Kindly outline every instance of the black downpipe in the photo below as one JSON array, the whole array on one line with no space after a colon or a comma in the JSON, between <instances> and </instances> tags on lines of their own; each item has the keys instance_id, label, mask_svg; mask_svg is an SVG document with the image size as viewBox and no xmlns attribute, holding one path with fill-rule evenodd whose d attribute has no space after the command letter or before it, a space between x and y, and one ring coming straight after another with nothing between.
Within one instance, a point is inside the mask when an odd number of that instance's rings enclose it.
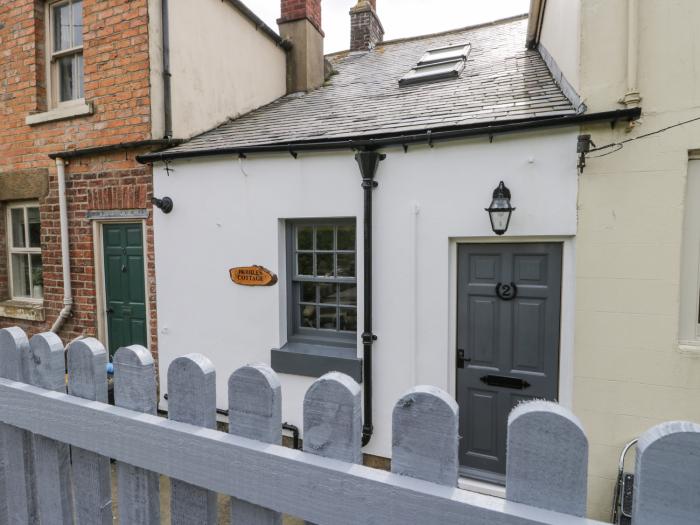
<instances>
[{"instance_id":1,"label":"black downpipe","mask_svg":"<svg viewBox=\"0 0 700 525\"><path fill-rule=\"evenodd\" d=\"M162 26L163 80L164 112L164 134L165 138L169 139L173 137L172 120L172 98L171 83L170 60L169 23L169 0L161 0L161 11Z\"/></svg>"},{"instance_id":2,"label":"black downpipe","mask_svg":"<svg viewBox=\"0 0 700 525\"><path fill-rule=\"evenodd\" d=\"M363 270L364 280L363 298L364 304L364 321L363 332L361 336L363 347L363 378L364 400L364 420L362 432L362 446L367 446L373 434L372 401L372 352L373 344L377 338L372 331L372 234L373 230L372 221L372 191L379 185L374 179L380 161L385 159L386 155L370 150L362 150L355 155L362 177L362 186L364 194L364 216L363 220L364 256Z\"/></svg>"}]
</instances>

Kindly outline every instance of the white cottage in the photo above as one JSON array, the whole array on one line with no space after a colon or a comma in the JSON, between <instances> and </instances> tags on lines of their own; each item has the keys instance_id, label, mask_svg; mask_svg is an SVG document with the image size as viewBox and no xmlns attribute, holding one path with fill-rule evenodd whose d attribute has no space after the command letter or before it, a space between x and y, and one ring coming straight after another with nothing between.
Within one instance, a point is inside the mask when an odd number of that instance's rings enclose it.
<instances>
[{"instance_id":1,"label":"white cottage","mask_svg":"<svg viewBox=\"0 0 700 525\"><path fill-rule=\"evenodd\" d=\"M505 423L510 409L522 399L547 398L571 407L573 386L575 239L577 232L577 139L582 122L613 122L637 118L639 109L587 113L572 88L556 83L557 63L526 47L526 16L437 34L384 42L373 2L361 0L353 10L353 50L328 56L325 82L318 67L296 67L320 62L320 19L314 19L319 0L306 0L307 14L280 28L291 37L290 76L313 90L293 93L169 150L140 158L154 165L154 194L173 199L173 211L154 217L161 404L167 408L167 366L176 357L196 350L209 356L220 373L217 388L220 409L226 407L226 375L251 361L271 364L282 380L284 420L301 427L303 395L315 377L336 369L350 375L363 385L365 453L386 458L391 455L391 412L394 401L415 384L432 384L450 392L460 404L462 474L473 479L502 484L505 465ZM229 269L261 265L279 278L270 286L246 286L232 282ZM514 207L508 224L493 224L487 211L495 192ZM305 24L291 31L288 24Z\"/></svg>"}]
</instances>

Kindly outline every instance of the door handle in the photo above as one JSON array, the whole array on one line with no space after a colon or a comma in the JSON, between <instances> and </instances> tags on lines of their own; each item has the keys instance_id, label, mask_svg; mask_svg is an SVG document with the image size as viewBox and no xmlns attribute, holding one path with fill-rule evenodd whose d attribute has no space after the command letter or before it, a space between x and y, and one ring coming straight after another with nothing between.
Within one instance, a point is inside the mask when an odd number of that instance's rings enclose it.
<instances>
[{"instance_id":1,"label":"door handle","mask_svg":"<svg viewBox=\"0 0 700 525\"><path fill-rule=\"evenodd\" d=\"M110 307L111 308L107 308L106 313L109 314L110 314L114 313L114 309Z\"/></svg>"},{"instance_id":2,"label":"door handle","mask_svg":"<svg viewBox=\"0 0 700 525\"><path fill-rule=\"evenodd\" d=\"M492 375L481 376L480 380L487 385L506 388L523 390L531 386L528 382L523 379L505 376Z\"/></svg>"},{"instance_id":3,"label":"door handle","mask_svg":"<svg viewBox=\"0 0 700 525\"><path fill-rule=\"evenodd\" d=\"M471 358L469 358L465 357L465 351L462 349L457 349L457 368L464 368L465 364L471 361Z\"/></svg>"}]
</instances>

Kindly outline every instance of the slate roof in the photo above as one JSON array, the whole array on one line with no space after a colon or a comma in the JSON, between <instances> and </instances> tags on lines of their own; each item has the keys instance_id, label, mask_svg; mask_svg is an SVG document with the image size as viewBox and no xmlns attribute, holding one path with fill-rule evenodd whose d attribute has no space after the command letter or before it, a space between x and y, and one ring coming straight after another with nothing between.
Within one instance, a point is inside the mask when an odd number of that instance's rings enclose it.
<instances>
[{"instance_id":1,"label":"slate roof","mask_svg":"<svg viewBox=\"0 0 700 525\"><path fill-rule=\"evenodd\" d=\"M192 139L167 151L178 154L273 144L375 136L475 124L577 114L576 110L558 87L539 53L525 48L527 18L523 17L438 34L386 42L367 52L344 52L327 56L336 71L323 87L308 93L288 95ZM399 86L398 80L410 70L427 50L462 43L471 43L471 51L461 78Z\"/></svg>"}]
</instances>

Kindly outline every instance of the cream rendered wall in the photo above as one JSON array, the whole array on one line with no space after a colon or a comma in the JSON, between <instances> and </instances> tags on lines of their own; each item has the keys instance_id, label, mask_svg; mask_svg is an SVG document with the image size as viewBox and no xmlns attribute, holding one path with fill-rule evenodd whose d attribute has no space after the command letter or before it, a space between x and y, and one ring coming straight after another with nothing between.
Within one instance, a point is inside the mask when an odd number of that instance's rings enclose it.
<instances>
[{"instance_id":1,"label":"cream rendered wall","mask_svg":"<svg viewBox=\"0 0 700 525\"><path fill-rule=\"evenodd\" d=\"M576 257L577 281L574 382L574 410L582 420L590 438L590 466L589 509L593 518L608 518L618 456L624 444L658 422L671 419L700 421L700 354L678 348L681 252L684 205L699 206L698 202L684 202L689 150L700 147L700 123L694 123L625 145L622 151L596 159L591 157L579 181L579 209ZM612 131L608 125L589 126L581 131L590 134L597 145L628 139L700 115L700 3L695 0L639 1L639 87L643 117L630 132L621 124ZM627 92L627 1L585 0L581 2L581 51L580 92L591 112L623 107L616 102Z\"/></svg>"},{"instance_id":2,"label":"cream rendered wall","mask_svg":"<svg viewBox=\"0 0 700 525\"><path fill-rule=\"evenodd\" d=\"M552 56L561 70L564 76L575 90L579 90L580 51L579 47L580 37L580 8L581 0L547 0L545 12L540 37L540 42Z\"/></svg>"},{"instance_id":3,"label":"cream rendered wall","mask_svg":"<svg viewBox=\"0 0 700 525\"><path fill-rule=\"evenodd\" d=\"M175 138L187 138L217 126L229 118L238 116L286 95L286 52L226 0L169 0L170 53L173 112L173 129ZM154 118L154 126L162 126L162 53L160 42L160 1L150 0L148 9L152 15L151 35L153 63L151 73L155 93L161 98L153 101L158 118Z\"/></svg>"},{"instance_id":4,"label":"cream rendered wall","mask_svg":"<svg viewBox=\"0 0 700 525\"><path fill-rule=\"evenodd\" d=\"M537 240L564 241L565 259L573 255L572 239L576 232L576 173L574 160L576 129L493 137L493 144L486 138L411 147L407 154L400 147L386 149L387 159L380 164L374 198L374 330L379 338L374 346L374 437L365 452L389 457L391 453L391 414L394 402L407 390L417 384L435 384L454 395L454 289L455 242L495 241L485 210L500 179L510 187L516 207L507 236L498 242ZM362 290L362 194L360 173L351 151L319 153L300 153L297 160L286 154L251 154L244 160L220 157L173 161L170 176L159 166L154 167L154 193L173 197L175 207L171 214L154 213L161 393L167 392L167 367L174 358L195 350L211 358L217 369L217 398L221 409L227 404L226 381L231 371L250 362L270 363L270 350L286 343L286 317L283 218L356 217L358 236L358 290ZM281 373L284 420L302 427L302 397L314 379ZM267 288L250 288L232 284L228 274L229 267L260 264L279 274L279 285ZM562 356L570 356L573 340L570 314L562 312ZM570 399L571 375L562 369L561 397ZM564 283L564 303L573 296L573 278ZM362 312L362 294L357 308Z\"/></svg>"}]
</instances>

